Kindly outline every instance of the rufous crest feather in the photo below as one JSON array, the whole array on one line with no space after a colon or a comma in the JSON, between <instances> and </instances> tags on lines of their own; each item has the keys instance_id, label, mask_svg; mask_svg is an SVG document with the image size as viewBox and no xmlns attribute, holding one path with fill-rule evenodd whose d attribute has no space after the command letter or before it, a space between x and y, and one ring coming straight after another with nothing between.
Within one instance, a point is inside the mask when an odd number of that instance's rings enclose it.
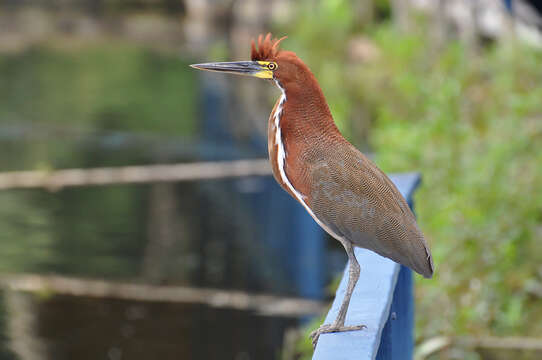
<instances>
[{"instance_id":1,"label":"rufous crest feather","mask_svg":"<svg viewBox=\"0 0 542 360\"><path fill-rule=\"evenodd\" d=\"M262 61L271 59L275 58L280 51L279 46L281 41L287 38L287 36L284 36L279 39L273 38L271 33L267 33L267 34L264 38L263 34L258 36L257 45L253 39L251 45L251 57L252 61Z\"/></svg>"}]
</instances>

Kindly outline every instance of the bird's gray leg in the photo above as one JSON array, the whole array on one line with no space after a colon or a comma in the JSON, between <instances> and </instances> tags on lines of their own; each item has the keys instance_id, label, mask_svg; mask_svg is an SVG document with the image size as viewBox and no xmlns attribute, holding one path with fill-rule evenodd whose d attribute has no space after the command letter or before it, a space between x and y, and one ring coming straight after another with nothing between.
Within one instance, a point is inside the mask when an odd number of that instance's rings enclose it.
<instances>
[{"instance_id":1,"label":"bird's gray leg","mask_svg":"<svg viewBox=\"0 0 542 360\"><path fill-rule=\"evenodd\" d=\"M352 245L348 241L348 243L345 247L349 260L349 278L345 295L337 316L333 324L334 327L343 327L345 322L346 315L354 288L359 278L360 272L360 267L358 262L355 256Z\"/></svg>"},{"instance_id":2,"label":"bird's gray leg","mask_svg":"<svg viewBox=\"0 0 542 360\"><path fill-rule=\"evenodd\" d=\"M314 348L318 341L320 334L325 333L358 330L362 329L366 325L344 326L346 315L352 294L360 274L360 267L355 255L352 244L345 239L338 240L342 243L347 253L349 260L349 277L346 292L337 316L333 324L324 324L310 334L312 342Z\"/></svg>"}]
</instances>

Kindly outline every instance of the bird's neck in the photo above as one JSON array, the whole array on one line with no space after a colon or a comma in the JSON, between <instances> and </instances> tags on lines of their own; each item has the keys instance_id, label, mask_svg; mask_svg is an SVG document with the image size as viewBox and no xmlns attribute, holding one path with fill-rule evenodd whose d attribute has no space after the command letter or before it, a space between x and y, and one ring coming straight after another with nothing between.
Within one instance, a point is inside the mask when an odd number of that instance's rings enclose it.
<instances>
[{"instance_id":1,"label":"bird's neck","mask_svg":"<svg viewBox=\"0 0 542 360\"><path fill-rule=\"evenodd\" d=\"M300 86L296 84L282 84L277 80L277 85L282 93L275 106L269 119L268 132L268 144L269 154L274 176L281 186L295 198L305 205L304 199L309 190L305 179L308 153L316 155L315 150L325 151L338 142L344 141L334 122L322 92L314 80L314 86Z\"/></svg>"},{"instance_id":2,"label":"bird's neck","mask_svg":"<svg viewBox=\"0 0 542 360\"><path fill-rule=\"evenodd\" d=\"M312 136L322 136L330 138L337 136L341 137L339 131L336 126L323 93L313 75L309 74L313 81L309 81L305 84L291 83L282 84L278 79L276 83L282 93L275 106L272 122L281 127L282 138L285 143L294 142L307 142Z\"/></svg>"},{"instance_id":3,"label":"bird's neck","mask_svg":"<svg viewBox=\"0 0 542 360\"><path fill-rule=\"evenodd\" d=\"M309 74L312 81L307 81L304 83L288 83L282 84L278 79L276 83L282 93L277 103L276 108L280 110L279 125L282 129L282 135L292 141L292 136L306 135L319 135L334 136L340 133L335 124L321 88L318 85L312 74Z\"/></svg>"}]
</instances>

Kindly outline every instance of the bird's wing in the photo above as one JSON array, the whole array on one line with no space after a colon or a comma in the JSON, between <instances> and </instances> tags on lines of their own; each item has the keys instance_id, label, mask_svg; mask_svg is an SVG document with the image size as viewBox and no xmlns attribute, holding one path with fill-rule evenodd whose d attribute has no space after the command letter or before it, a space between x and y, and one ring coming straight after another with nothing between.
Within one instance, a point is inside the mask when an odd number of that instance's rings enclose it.
<instances>
[{"instance_id":1,"label":"bird's wing","mask_svg":"<svg viewBox=\"0 0 542 360\"><path fill-rule=\"evenodd\" d=\"M389 178L368 159L352 146L342 147L340 152L329 148L325 157L321 157L312 163L309 176L311 185L310 204L315 216L337 235L349 240L355 246L366 248L409 267L427 277L432 276L433 268L430 251L412 213L403 197Z\"/></svg>"}]
</instances>

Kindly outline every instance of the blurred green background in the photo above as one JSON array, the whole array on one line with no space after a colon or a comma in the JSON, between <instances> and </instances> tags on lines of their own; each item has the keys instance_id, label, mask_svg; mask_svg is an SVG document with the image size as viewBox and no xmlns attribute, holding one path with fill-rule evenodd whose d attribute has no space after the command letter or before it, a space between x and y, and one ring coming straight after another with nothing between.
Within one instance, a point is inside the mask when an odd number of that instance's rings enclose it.
<instances>
[{"instance_id":1,"label":"blurred green background","mask_svg":"<svg viewBox=\"0 0 542 360\"><path fill-rule=\"evenodd\" d=\"M361 27L354 19L355 7L350 1L327 2L309 12L309 1L296 25L286 32L296 34L282 46L294 49L311 66L324 90L336 121L342 132L356 145L367 138L368 146L374 153L376 162L386 173L419 170L423 176L423 183L416 196L416 209L420 224L430 241L437 269L435 279L430 281L419 278L416 284L418 336L428 337L436 333L514 335L542 334L542 321L532 321L542 317L542 301L535 291L542 283L542 194L539 190L542 184L542 50L511 39L476 46L452 37L446 41L432 38L429 20L421 15L415 19L408 32L399 32L388 20ZM355 61L351 58L356 36L368 49L366 62ZM368 134L356 133L353 122L361 118L367 121Z\"/></svg>"},{"instance_id":2,"label":"blurred green background","mask_svg":"<svg viewBox=\"0 0 542 360\"><path fill-rule=\"evenodd\" d=\"M196 141L199 136L199 76L186 65L194 62L248 58L250 38L271 30L276 36L289 35L281 47L295 51L311 68L324 91L337 125L346 137L361 150L370 153L385 172L420 171L424 180L415 197L418 220L431 246L436 267L433 280L416 279L416 341L419 346L438 336L465 337L519 337L542 338L542 85L542 45L524 41L505 20L499 35L485 33L482 27L464 30L447 17L445 5L432 10L385 1L221 1L137 1L128 3L106 0L58 4L54 2L1 2L0 21L4 26L0 38L0 167L2 171L111 166L195 160L170 144ZM57 192L16 190L0 191L0 272L5 273L34 272L130 279L140 273L140 261L145 248L147 189L131 185ZM232 100L241 122L231 130L235 139L244 143L250 130L261 133L278 92L265 84L246 84L235 78L232 93L260 92L257 101ZM514 351L504 353L455 345L436 351L429 359L539 358L540 353ZM303 335L293 358L310 357L311 350ZM246 114L261 114L256 126ZM11 359L15 355L6 348L0 358ZM186 266L173 263L170 272ZM180 212L190 218L190 208ZM194 192L189 186L182 194Z\"/></svg>"}]
</instances>

